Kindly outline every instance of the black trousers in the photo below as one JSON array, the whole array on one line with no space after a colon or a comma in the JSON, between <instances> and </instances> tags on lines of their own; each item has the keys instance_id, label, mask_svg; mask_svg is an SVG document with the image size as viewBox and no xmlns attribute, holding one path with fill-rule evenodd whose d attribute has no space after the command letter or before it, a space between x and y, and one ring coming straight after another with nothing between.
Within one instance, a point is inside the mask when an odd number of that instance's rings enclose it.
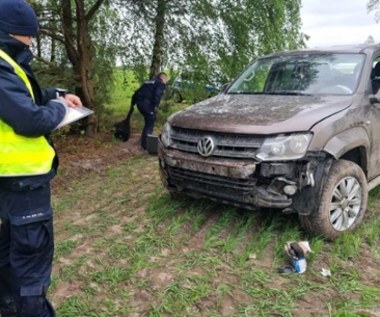
<instances>
[{"instance_id":1,"label":"black trousers","mask_svg":"<svg viewBox=\"0 0 380 317\"><path fill-rule=\"evenodd\" d=\"M0 218L1 222L0 229L0 316L5 317L50 317L55 316L54 310L45 296L50 283L54 248L53 213L51 206L50 182L36 185L21 183L17 191L0 188Z\"/></svg>"},{"instance_id":2,"label":"black trousers","mask_svg":"<svg viewBox=\"0 0 380 317\"><path fill-rule=\"evenodd\" d=\"M155 110L152 106L150 102L144 101L140 101L142 102L137 102L137 107L144 118L144 127L142 131L141 138L141 147L146 150L147 142L147 135L152 134L156 120L156 115Z\"/></svg>"}]
</instances>

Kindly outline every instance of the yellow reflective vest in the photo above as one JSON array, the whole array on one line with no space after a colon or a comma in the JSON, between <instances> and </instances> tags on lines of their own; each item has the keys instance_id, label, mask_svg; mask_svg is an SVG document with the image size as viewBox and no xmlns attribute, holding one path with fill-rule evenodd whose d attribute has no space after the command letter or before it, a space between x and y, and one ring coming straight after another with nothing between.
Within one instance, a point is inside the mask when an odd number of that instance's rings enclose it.
<instances>
[{"instance_id":1,"label":"yellow reflective vest","mask_svg":"<svg viewBox=\"0 0 380 317\"><path fill-rule=\"evenodd\" d=\"M27 137L19 135L14 132L13 128L0 119L0 177L35 175L45 174L51 171L53 159L55 155L55 151L44 136L38 137ZM31 84L26 74L20 66L7 54L4 51L0 50L0 57L13 67L15 74L21 78L29 91L34 101L34 95Z\"/></svg>"}]
</instances>

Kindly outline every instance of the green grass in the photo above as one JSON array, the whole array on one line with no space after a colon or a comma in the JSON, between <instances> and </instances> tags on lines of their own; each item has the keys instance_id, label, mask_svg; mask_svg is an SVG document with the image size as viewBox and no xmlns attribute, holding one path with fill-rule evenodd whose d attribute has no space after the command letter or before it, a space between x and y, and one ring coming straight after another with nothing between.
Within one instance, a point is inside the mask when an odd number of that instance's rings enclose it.
<instances>
[{"instance_id":1,"label":"green grass","mask_svg":"<svg viewBox=\"0 0 380 317\"><path fill-rule=\"evenodd\" d=\"M184 196L172 199L161 184L157 168L157 158L146 154L137 154L101 173L91 173L66 185L69 190L53 190L53 203L55 214L56 249L52 283L49 293L59 316L70 317L157 317L176 316L181 317L260 316L369 317L380 316L380 215L379 211L380 188L373 190L369 196L369 208L361 226L353 233L342 236L333 242L329 242L320 237L310 236L301 230L296 216L283 214L274 210L246 211L202 199L196 200ZM138 86L130 71L125 76L121 71L116 74L114 96L107 107L112 117L109 124L124 116L129 107L131 95ZM277 273L277 268L289 264L283 245L290 240L308 240L313 251L307 259L307 272L301 275ZM159 112L155 132L159 133L162 124L168 115L187 106L164 101ZM133 130L138 134L144 122L137 110L132 119ZM321 268L331 269L331 278L321 277ZM71 144L77 151L77 144Z\"/></svg>"},{"instance_id":2,"label":"green grass","mask_svg":"<svg viewBox=\"0 0 380 317\"><path fill-rule=\"evenodd\" d=\"M54 204L56 211L56 252L52 287L49 294L57 308L58 316L182 316L378 316L380 292L379 217L375 201L371 206L366 218L358 231L345 235L333 242L328 242L319 237L310 237L301 230L296 217L283 215L275 211L246 211L204 200L195 200L185 197L172 200L160 184L155 157L142 154L111 168L104 175L92 174L72 183L68 192L61 192L54 194ZM291 240L309 240L314 253L308 258L308 268L305 274L278 274L277 268L288 263L283 249L284 243ZM322 267L330 268L332 278L323 278L320 273ZM68 285L76 286L63 294L62 290Z\"/></svg>"}]
</instances>

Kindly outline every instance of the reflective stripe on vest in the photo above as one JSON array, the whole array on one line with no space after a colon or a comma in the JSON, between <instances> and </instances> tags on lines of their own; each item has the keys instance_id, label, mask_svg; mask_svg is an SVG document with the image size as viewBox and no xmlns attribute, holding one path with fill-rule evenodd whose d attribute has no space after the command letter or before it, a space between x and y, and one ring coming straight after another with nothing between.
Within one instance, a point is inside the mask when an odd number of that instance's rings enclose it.
<instances>
[{"instance_id":1,"label":"reflective stripe on vest","mask_svg":"<svg viewBox=\"0 0 380 317\"><path fill-rule=\"evenodd\" d=\"M0 177L34 175L38 175L45 174L51 170L53 159L55 155L55 151L50 145L44 136L38 137L27 137L16 134L10 126L0 119ZM4 51L0 50L0 57L13 67L15 74L23 80L34 101L34 96L31 84L26 74L20 66L7 54Z\"/></svg>"}]
</instances>

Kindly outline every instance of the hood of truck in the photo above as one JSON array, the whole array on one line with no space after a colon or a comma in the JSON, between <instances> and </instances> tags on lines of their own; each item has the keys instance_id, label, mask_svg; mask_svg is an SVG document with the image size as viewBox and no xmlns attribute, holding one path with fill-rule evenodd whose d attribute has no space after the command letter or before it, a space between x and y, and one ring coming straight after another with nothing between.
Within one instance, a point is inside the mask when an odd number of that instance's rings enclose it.
<instances>
[{"instance_id":1,"label":"hood of truck","mask_svg":"<svg viewBox=\"0 0 380 317\"><path fill-rule=\"evenodd\" d=\"M277 95L232 95L222 94L196 104L172 115L169 119L171 125L184 128L209 131L251 134L270 134L303 131L307 131L318 122L345 109L350 106L353 100L353 96L299 96Z\"/></svg>"}]
</instances>

